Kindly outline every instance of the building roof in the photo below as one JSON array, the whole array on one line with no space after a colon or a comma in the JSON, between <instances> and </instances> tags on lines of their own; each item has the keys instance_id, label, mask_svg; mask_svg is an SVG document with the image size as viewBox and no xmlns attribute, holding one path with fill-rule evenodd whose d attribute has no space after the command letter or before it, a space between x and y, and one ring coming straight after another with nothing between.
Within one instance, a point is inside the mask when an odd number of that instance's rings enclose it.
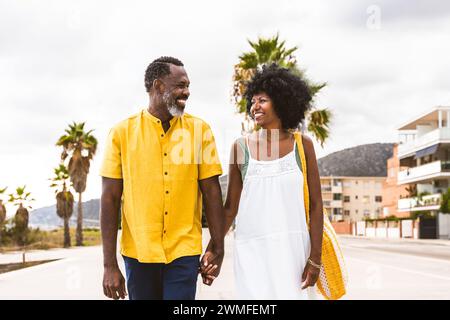
<instances>
[{"instance_id":1,"label":"building roof","mask_svg":"<svg viewBox=\"0 0 450 320\"><path fill-rule=\"evenodd\" d=\"M417 125L426 124L430 123L431 122L437 122L438 120L438 115L439 111L443 111L445 112L450 111L450 107L446 106L436 106L419 115L418 115L406 122L399 126L398 129L399 131L410 130L415 130ZM446 119L446 114L442 114L442 119Z\"/></svg>"},{"instance_id":2,"label":"building roof","mask_svg":"<svg viewBox=\"0 0 450 320\"><path fill-rule=\"evenodd\" d=\"M331 176L348 177L387 177L387 160L392 157L393 151L394 143L376 143L372 144L365 144L335 152L319 159L318 160L319 173L321 177Z\"/></svg>"}]
</instances>

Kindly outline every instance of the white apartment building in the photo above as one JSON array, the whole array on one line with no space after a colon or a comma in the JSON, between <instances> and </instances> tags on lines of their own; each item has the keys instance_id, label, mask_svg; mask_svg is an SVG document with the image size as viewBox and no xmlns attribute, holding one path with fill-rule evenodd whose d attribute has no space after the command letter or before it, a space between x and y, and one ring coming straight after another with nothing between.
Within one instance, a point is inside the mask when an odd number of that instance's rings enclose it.
<instances>
[{"instance_id":1,"label":"white apartment building","mask_svg":"<svg viewBox=\"0 0 450 320\"><path fill-rule=\"evenodd\" d=\"M416 193L409 196L409 197L398 200L398 212L429 211L435 216L439 210L441 201L441 193L444 193L450 185L450 107L446 107L438 106L414 118L400 126L398 130L400 143L398 147L398 156L401 167L408 167L398 172L398 185L412 184L416 186Z\"/></svg>"}]
</instances>

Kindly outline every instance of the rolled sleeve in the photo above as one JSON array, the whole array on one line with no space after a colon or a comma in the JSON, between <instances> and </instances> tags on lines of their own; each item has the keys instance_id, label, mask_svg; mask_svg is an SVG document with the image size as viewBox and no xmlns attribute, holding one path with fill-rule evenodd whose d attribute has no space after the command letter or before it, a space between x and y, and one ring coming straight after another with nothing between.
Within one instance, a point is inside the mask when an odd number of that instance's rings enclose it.
<instances>
[{"instance_id":1,"label":"rolled sleeve","mask_svg":"<svg viewBox=\"0 0 450 320\"><path fill-rule=\"evenodd\" d=\"M222 169L214 137L212 131L208 125L204 124L203 128L202 145L201 149L202 155L198 170L199 172L198 179L201 180L206 179L210 177L218 175L222 175Z\"/></svg>"},{"instance_id":2,"label":"rolled sleeve","mask_svg":"<svg viewBox=\"0 0 450 320\"><path fill-rule=\"evenodd\" d=\"M120 136L118 132L114 127L110 131L106 142L104 156L102 164L100 171L100 175L104 177L111 178L121 179L123 177L122 174L121 148Z\"/></svg>"}]
</instances>

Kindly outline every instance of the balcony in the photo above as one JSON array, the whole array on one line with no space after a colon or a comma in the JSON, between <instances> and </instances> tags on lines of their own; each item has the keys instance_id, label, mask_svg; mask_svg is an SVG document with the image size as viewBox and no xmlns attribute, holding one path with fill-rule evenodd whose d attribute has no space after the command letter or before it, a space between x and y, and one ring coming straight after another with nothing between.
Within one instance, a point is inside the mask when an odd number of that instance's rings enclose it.
<instances>
[{"instance_id":1,"label":"balcony","mask_svg":"<svg viewBox=\"0 0 450 320\"><path fill-rule=\"evenodd\" d=\"M341 200L332 200L330 204L330 207L333 208L342 208L343 206L343 201Z\"/></svg>"},{"instance_id":2,"label":"balcony","mask_svg":"<svg viewBox=\"0 0 450 320\"><path fill-rule=\"evenodd\" d=\"M450 161L439 161L434 162L400 171L398 174L398 185L410 183L415 183L421 181L430 181L436 178L441 177L450 177Z\"/></svg>"},{"instance_id":3,"label":"balcony","mask_svg":"<svg viewBox=\"0 0 450 320\"><path fill-rule=\"evenodd\" d=\"M442 198L441 194L434 194L430 195L427 195L420 198L418 197L399 199L398 202L398 211L401 212L429 210L439 210Z\"/></svg>"},{"instance_id":4,"label":"balcony","mask_svg":"<svg viewBox=\"0 0 450 320\"><path fill-rule=\"evenodd\" d=\"M330 208L331 206L331 201L327 200L323 200L323 207L327 207Z\"/></svg>"},{"instance_id":5,"label":"balcony","mask_svg":"<svg viewBox=\"0 0 450 320\"><path fill-rule=\"evenodd\" d=\"M398 156L400 159L414 154L417 151L426 147L439 143L450 143L450 128L439 128L431 131L418 137L414 140L398 145Z\"/></svg>"},{"instance_id":6,"label":"balcony","mask_svg":"<svg viewBox=\"0 0 450 320\"><path fill-rule=\"evenodd\" d=\"M325 185L321 186L321 191L325 193L331 193L332 191L332 187L329 185Z\"/></svg>"},{"instance_id":7,"label":"balcony","mask_svg":"<svg viewBox=\"0 0 450 320\"><path fill-rule=\"evenodd\" d=\"M333 193L342 193L342 184L336 186L334 185L332 186L331 191Z\"/></svg>"},{"instance_id":8,"label":"balcony","mask_svg":"<svg viewBox=\"0 0 450 320\"><path fill-rule=\"evenodd\" d=\"M333 222L336 221L343 221L344 219L343 220L343 215L339 214L333 214L331 218Z\"/></svg>"}]
</instances>

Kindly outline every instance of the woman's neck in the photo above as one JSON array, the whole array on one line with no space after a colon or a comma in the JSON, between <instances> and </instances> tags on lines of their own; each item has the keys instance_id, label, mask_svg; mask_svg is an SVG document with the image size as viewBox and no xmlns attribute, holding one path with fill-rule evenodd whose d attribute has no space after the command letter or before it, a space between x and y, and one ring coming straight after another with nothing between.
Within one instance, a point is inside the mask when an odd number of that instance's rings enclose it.
<instances>
[{"instance_id":1,"label":"woman's neck","mask_svg":"<svg viewBox=\"0 0 450 320\"><path fill-rule=\"evenodd\" d=\"M266 128L262 128L262 129L258 131L258 135L259 139L263 139L269 142L273 141L274 140L279 140L277 141L283 140L287 138L291 135L289 131L285 129L277 128L268 129Z\"/></svg>"}]
</instances>

